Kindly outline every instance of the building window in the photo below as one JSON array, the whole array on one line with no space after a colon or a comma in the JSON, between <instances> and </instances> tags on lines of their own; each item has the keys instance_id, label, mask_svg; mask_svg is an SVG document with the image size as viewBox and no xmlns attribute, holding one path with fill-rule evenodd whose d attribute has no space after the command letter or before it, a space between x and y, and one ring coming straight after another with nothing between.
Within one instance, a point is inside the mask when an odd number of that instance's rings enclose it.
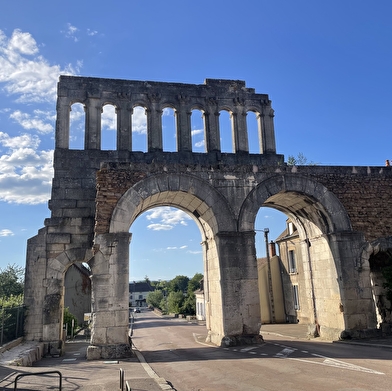
<instances>
[{"instance_id":1,"label":"building window","mask_svg":"<svg viewBox=\"0 0 392 391\"><path fill-rule=\"evenodd\" d=\"M297 273L297 267L296 263L295 254L294 250L289 250L289 272L293 274L293 273Z\"/></svg>"},{"instance_id":2,"label":"building window","mask_svg":"<svg viewBox=\"0 0 392 391\"><path fill-rule=\"evenodd\" d=\"M293 285L293 290L294 304L294 308L295 310L299 310L300 309L299 298L299 294L298 285Z\"/></svg>"},{"instance_id":3,"label":"building window","mask_svg":"<svg viewBox=\"0 0 392 391\"><path fill-rule=\"evenodd\" d=\"M139 295L139 300L142 300L143 299L143 295Z\"/></svg>"}]
</instances>

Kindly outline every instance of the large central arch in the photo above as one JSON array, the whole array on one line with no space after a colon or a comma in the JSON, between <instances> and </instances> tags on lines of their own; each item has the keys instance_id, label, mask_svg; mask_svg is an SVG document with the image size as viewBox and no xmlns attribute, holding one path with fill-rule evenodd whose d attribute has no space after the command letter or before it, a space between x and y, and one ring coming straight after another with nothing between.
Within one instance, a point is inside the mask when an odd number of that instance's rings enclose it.
<instances>
[{"instance_id":1,"label":"large central arch","mask_svg":"<svg viewBox=\"0 0 392 391\"><path fill-rule=\"evenodd\" d=\"M109 232L105 234L98 234L95 239L95 245L104 258L108 256L108 263L91 262L93 278L92 282L94 322L92 333L92 345L99 346L108 344L110 340L103 338L106 320L113 317L112 309L107 308L106 302L101 307L97 296L106 282L99 277L102 273L121 287L128 283L129 229L133 222L140 214L153 207L160 206L171 206L179 208L189 213L197 223L201 232L203 245L204 270L207 326L210 340L219 345L223 343L237 343L230 340L245 334L257 339L260 327L260 309L257 299L257 272L250 273L246 266L246 259L240 260L242 264L230 265L221 250L222 242L226 242L228 234L237 231L235 217L225 198L209 183L192 175L176 174L157 174L142 180L127 190L115 206L110 222ZM238 289L233 291L225 288L232 280L232 273L237 273ZM122 298L117 304L126 314L128 310L128 298L120 294ZM124 339L128 334L128 318L122 324ZM115 264L114 275L108 276L107 264ZM245 302L250 313L243 314L242 306ZM230 313L225 309L230 306ZM120 298L116 293L116 301Z\"/></svg>"}]
</instances>

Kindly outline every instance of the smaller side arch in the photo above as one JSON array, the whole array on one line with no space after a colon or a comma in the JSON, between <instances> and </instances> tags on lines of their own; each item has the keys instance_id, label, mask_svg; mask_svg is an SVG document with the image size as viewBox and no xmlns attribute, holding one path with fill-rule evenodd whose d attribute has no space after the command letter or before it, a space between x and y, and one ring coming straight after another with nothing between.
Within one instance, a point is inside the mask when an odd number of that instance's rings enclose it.
<instances>
[{"instance_id":1,"label":"smaller side arch","mask_svg":"<svg viewBox=\"0 0 392 391\"><path fill-rule=\"evenodd\" d=\"M368 311L370 316L374 311L374 327L379 334L391 335L392 331L391 299L390 299L387 287L391 287L385 277L389 274L384 274L384 271L389 270L392 266L392 236L387 237L383 237L369 243L364 244L361 249L356 264L358 275L361 281L361 286L371 292L373 311Z\"/></svg>"},{"instance_id":2,"label":"smaller side arch","mask_svg":"<svg viewBox=\"0 0 392 391\"><path fill-rule=\"evenodd\" d=\"M270 206L282 211L297 213L301 210L304 216L309 215L311 206L316 207L319 212L319 219L322 220L325 228L325 234L337 231L351 231L352 229L349 217L345 209L336 196L321 184L311 179L291 174L275 175L258 184L256 188L251 191L245 200L241 208L239 218L239 231L245 231L254 230L254 223L256 214L261 206ZM298 196L304 197L304 201L298 202ZM294 196L289 196L290 192Z\"/></svg>"}]
</instances>

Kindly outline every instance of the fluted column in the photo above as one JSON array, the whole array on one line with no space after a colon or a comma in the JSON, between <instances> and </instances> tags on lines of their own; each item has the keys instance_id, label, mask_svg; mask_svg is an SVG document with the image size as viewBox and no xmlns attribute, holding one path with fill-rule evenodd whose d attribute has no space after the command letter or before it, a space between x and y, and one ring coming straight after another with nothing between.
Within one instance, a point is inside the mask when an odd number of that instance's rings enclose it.
<instances>
[{"instance_id":1,"label":"fluted column","mask_svg":"<svg viewBox=\"0 0 392 391\"><path fill-rule=\"evenodd\" d=\"M133 109L129 109L127 102L123 102L119 108L116 108L117 118L117 150L125 150L132 151L132 119Z\"/></svg>"},{"instance_id":2,"label":"fluted column","mask_svg":"<svg viewBox=\"0 0 392 391\"><path fill-rule=\"evenodd\" d=\"M204 121L205 132L206 152L218 151L222 150L221 149L220 142L219 119L220 113L219 113L215 99L212 98L207 106L207 110L203 113Z\"/></svg>"},{"instance_id":3,"label":"fluted column","mask_svg":"<svg viewBox=\"0 0 392 391\"><path fill-rule=\"evenodd\" d=\"M70 125L70 113L71 107L68 98L63 97L59 97L57 101L56 109L57 113L56 127L55 142L55 148L64 148L69 149Z\"/></svg>"},{"instance_id":4,"label":"fluted column","mask_svg":"<svg viewBox=\"0 0 392 391\"><path fill-rule=\"evenodd\" d=\"M179 98L180 105L179 109L175 111L176 118L177 144L177 149L180 153L180 151L192 151L191 123L190 116L191 118L191 113L188 109L186 104L188 100L187 97L181 95L177 97Z\"/></svg>"},{"instance_id":5,"label":"fluted column","mask_svg":"<svg viewBox=\"0 0 392 391\"><path fill-rule=\"evenodd\" d=\"M268 104L263 106L262 113L259 115L258 120L259 133L260 147L261 153L276 153L275 135L274 128L274 111L271 107L269 102Z\"/></svg>"},{"instance_id":6,"label":"fluted column","mask_svg":"<svg viewBox=\"0 0 392 391\"><path fill-rule=\"evenodd\" d=\"M85 136L85 149L101 149L101 119L102 107L100 99L93 98L89 98L87 105L86 115Z\"/></svg>"},{"instance_id":7,"label":"fluted column","mask_svg":"<svg viewBox=\"0 0 392 391\"><path fill-rule=\"evenodd\" d=\"M248 143L248 139L246 119L246 114L241 106L235 111L231 114L232 118L233 135L234 145L234 151L237 152L243 151L244 153L249 151Z\"/></svg>"},{"instance_id":8,"label":"fluted column","mask_svg":"<svg viewBox=\"0 0 392 391\"><path fill-rule=\"evenodd\" d=\"M151 107L146 110L147 116L147 136L148 152L161 151L163 150L162 133L162 110L158 102L160 97L155 95L150 97L151 103Z\"/></svg>"}]
</instances>

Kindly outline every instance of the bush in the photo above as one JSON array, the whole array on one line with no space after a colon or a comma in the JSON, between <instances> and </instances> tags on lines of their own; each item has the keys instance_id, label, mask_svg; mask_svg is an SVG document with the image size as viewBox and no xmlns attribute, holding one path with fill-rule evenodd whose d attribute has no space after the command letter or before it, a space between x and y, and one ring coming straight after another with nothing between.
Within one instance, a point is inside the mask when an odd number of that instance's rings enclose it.
<instances>
[{"instance_id":1,"label":"bush","mask_svg":"<svg viewBox=\"0 0 392 391\"><path fill-rule=\"evenodd\" d=\"M72 325L72 319L74 324L72 335L75 335L75 332L78 326L77 318L70 312L68 307L67 306L64 310L64 317L63 322L67 329L67 335L71 335Z\"/></svg>"}]
</instances>

